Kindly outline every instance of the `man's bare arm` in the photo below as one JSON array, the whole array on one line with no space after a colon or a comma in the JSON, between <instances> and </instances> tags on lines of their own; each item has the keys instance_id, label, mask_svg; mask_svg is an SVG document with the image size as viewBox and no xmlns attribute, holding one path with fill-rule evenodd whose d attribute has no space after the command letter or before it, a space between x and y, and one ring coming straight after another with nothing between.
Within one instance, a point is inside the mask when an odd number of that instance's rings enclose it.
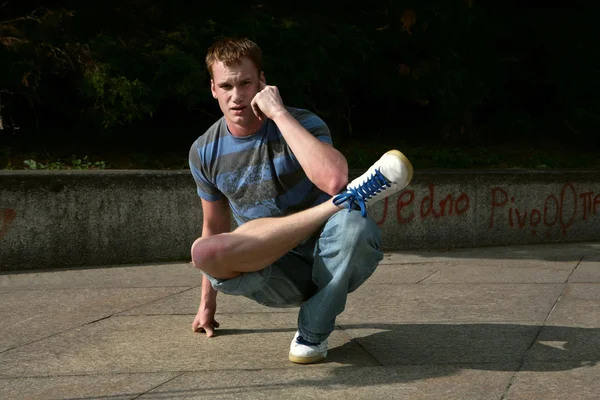
<instances>
[{"instance_id":1,"label":"man's bare arm","mask_svg":"<svg viewBox=\"0 0 600 400\"><path fill-rule=\"evenodd\" d=\"M282 133L291 149L309 178L315 185L325 192L331 195L336 195L348 184L348 168L347 161L343 155L331 145L320 141L303 127L286 109L285 111L275 116L273 120L277 125Z\"/></svg>"},{"instance_id":2,"label":"man's bare arm","mask_svg":"<svg viewBox=\"0 0 600 400\"><path fill-rule=\"evenodd\" d=\"M219 323L215 319L217 291L212 286L207 278L203 274L202 279L202 293L198 312L193 322L192 327L193 331L198 332L206 332L207 337L213 337L215 328L219 327ZM203 227L201 239L216 235L230 231L230 212L227 200L224 198L215 202L209 202L202 199L203 217Z\"/></svg>"},{"instance_id":3,"label":"man's bare arm","mask_svg":"<svg viewBox=\"0 0 600 400\"><path fill-rule=\"evenodd\" d=\"M261 118L268 117L275 122L310 180L323 191L331 195L335 195L346 186L348 179L348 168L347 161L343 155L332 146L319 140L309 132L287 111L275 86L267 86L261 82L261 91L256 95L251 104L255 114Z\"/></svg>"}]
</instances>

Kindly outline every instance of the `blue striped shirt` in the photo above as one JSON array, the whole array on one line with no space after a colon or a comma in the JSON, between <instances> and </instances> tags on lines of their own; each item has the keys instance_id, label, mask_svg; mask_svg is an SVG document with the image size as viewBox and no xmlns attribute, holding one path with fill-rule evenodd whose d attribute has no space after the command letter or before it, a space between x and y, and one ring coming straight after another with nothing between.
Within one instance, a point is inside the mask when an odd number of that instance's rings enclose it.
<instances>
[{"instance_id":1,"label":"blue striped shirt","mask_svg":"<svg viewBox=\"0 0 600 400\"><path fill-rule=\"evenodd\" d=\"M254 135L239 138L230 134L223 116L192 144L189 155L189 165L197 187L197 193L203 200L216 201L226 196L238 226L255 218L283 216L320 204L330 198L328 194L320 190L310 181L275 123L268 119ZM300 124L322 142L332 144L330 131L324 121L312 112L302 109L287 107L292 116L298 120Z\"/></svg>"}]
</instances>

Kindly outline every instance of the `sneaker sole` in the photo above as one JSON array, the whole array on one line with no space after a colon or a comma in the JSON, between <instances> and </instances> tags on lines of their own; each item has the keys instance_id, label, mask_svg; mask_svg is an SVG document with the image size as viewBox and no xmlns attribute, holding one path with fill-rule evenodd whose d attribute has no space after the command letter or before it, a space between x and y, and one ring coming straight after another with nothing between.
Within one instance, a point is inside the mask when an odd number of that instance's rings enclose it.
<instances>
[{"instance_id":1,"label":"sneaker sole","mask_svg":"<svg viewBox=\"0 0 600 400\"><path fill-rule=\"evenodd\" d=\"M384 154L388 154L396 156L405 166L407 168L408 172L406 185L407 185L412 181L413 175L413 167L411 163L407 157L404 154L397 150L391 150L387 152Z\"/></svg>"},{"instance_id":2,"label":"sneaker sole","mask_svg":"<svg viewBox=\"0 0 600 400\"><path fill-rule=\"evenodd\" d=\"M299 364L310 364L318 362L323 360L326 358L326 354L324 355L320 355L312 357L298 357L291 354L289 354L289 361Z\"/></svg>"}]
</instances>

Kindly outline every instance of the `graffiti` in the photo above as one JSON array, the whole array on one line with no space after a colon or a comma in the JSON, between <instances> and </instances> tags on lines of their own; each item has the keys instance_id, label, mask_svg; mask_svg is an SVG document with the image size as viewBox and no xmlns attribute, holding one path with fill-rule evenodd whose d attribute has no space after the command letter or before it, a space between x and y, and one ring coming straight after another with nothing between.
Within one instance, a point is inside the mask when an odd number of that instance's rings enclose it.
<instances>
[{"instance_id":1,"label":"graffiti","mask_svg":"<svg viewBox=\"0 0 600 400\"><path fill-rule=\"evenodd\" d=\"M1 239L5 236L9 229L12 223L16 216L16 214L15 210L6 208L8 209L0 209L0 239Z\"/></svg>"},{"instance_id":2,"label":"graffiti","mask_svg":"<svg viewBox=\"0 0 600 400\"><path fill-rule=\"evenodd\" d=\"M586 192L579 195L583 202L582 209L583 207L583 216L582 218L584 221L587 220L588 212L595 216L597 212L597 207L600 207L600 194L598 194L594 197L594 192ZM593 196L593 201L592 199Z\"/></svg>"},{"instance_id":3,"label":"graffiti","mask_svg":"<svg viewBox=\"0 0 600 400\"><path fill-rule=\"evenodd\" d=\"M537 234L539 227L547 227L546 235L550 235L548 229L558 225L564 235L570 229L579 218L586 222L589 216L595 216L600 208L600 193L594 196L594 192L578 193L572 183L566 183L562 188L559 194L550 194L543 201L542 207L526 209L517 207L518 202L514 196L509 196L506 190L495 186L491 191L491 209L489 223L489 229L493 228L500 212L508 221L508 225L512 228L522 229L526 226L530 228L533 235ZM581 206L582 212L580 217L578 211Z\"/></svg>"},{"instance_id":4,"label":"graffiti","mask_svg":"<svg viewBox=\"0 0 600 400\"><path fill-rule=\"evenodd\" d=\"M481 222L487 225L487 230L502 229L530 230L532 235L539 235L542 229L544 235L549 236L552 230L558 229L564 235L579 221L585 222L600 214L600 194L587 190L578 192L573 183L568 182L559 191L540 197L536 192L526 199L509 193L510 189L499 187L483 190L488 193L475 206L466 192L442 192L433 184L429 184L422 190L405 190L399 193L395 201L387 198L383 201L382 214L377 224L382 225L392 218L400 225L412 224L421 221L434 221L460 217L474 207L472 212L479 213ZM538 199L539 204L531 206L532 199Z\"/></svg>"},{"instance_id":5,"label":"graffiti","mask_svg":"<svg viewBox=\"0 0 600 400\"><path fill-rule=\"evenodd\" d=\"M421 199L415 203L415 192L412 190L406 190L400 193L397 200L396 209L397 222L400 224L410 224L417 216L422 220L429 218L438 219L454 215L459 216L468 211L470 206L470 198L466 193L462 192L456 196L451 193L449 193L444 196L436 196L436 189L433 184L429 184L426 195ZM383 217L377 222L380 226L386 221L388 214L389 202L389 198L385 198L383 206ZM418 203L418 213L416 208Z\"/></svg>"}]
</instances>

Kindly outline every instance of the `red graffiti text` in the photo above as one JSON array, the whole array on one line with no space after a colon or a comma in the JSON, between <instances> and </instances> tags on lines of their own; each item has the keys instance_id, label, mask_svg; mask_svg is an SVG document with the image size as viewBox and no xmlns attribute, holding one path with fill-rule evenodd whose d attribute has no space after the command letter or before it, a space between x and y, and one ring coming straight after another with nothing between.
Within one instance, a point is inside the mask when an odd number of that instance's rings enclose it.
<instances>
[{"instance_id":1,"label":"red graffiti text","mask_svg":"<svg viewBox=\"0 0 600 400\"><path fill-rule=\"evenodd\" d=\"M412 190L405 190L399 194L396 205L396 215L398 224L409 224L417 217L423 220L429 218L438 219L454 215L459 216L468 211L470 206L470 199L468 195L462 192L457 195L450 193L443 195L436 194L436 190L434 184L429 184L426 194L420 201L415 201L415 192ZM383 206L383 215L378 224L381 225L386 221L388 214L389 202L389 198L385 198Z\"/></svg>"},{"instance_id":2,"label":"red graffiti text","mask_svg":"<svg viewBox=\"0 0 600 400\"><path fill-rule=\"evenodd\" d=\"M560 193L548 195L540 206L536 208L517 208L518 200L508 194L506 190L495 186L491 191L491 210L488 229L492 229L497 221L497 217L506 218L510 227L520 229L529 227L533 235L537 234L537 229L544 227L547 231L545 235L549 235L549 229L557 225L561 228L563 235L567 232L579 218L584 221L600 212L600 195L593 192L578 193L572 183L565 183ZM581 215L577 212L581 206L582 211Z\"/></svg>"},{"instance_id":3,"label":"red graffiti text","mask_svg":"<svg viewBox=\"0 0 600 400\"><path fill-rule=\"evenodd\" d=\"M16 216L16 214L15 210L6 208L7 209L0 209L0 239L1 239L5 236L9 229L12 223Z\"/></svg>"}]
</instances>

